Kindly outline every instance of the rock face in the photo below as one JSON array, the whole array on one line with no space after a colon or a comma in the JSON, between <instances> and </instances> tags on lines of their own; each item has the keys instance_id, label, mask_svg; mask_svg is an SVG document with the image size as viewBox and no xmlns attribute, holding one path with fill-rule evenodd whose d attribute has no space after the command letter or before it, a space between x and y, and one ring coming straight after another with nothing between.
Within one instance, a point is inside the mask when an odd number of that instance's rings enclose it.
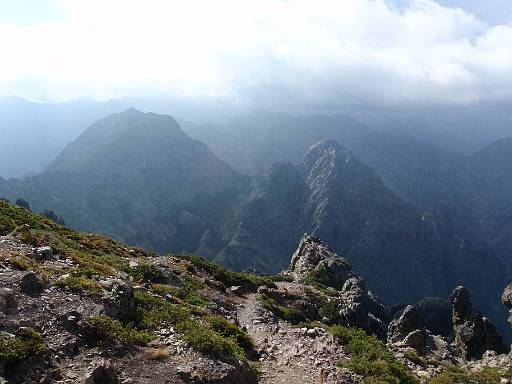
<instances>
[{"instance_id":1,"label":"rock face","mask_svg":"<svg viewBox=\"0 0 512 384\"><path fill-rule=\"evenodd\" d=\"M505 289L503 293L501 298L502 302L509 310L509 321L512 325L512 283L510 283Z\"/></svg>"},{"instance_id":2,"label":"rock face","mask_svg":"<svg viewBox=\"0 0 512 384\"><path fill-rule=\"evenodd\" d=\"M346 260L340 257L317 237L306 234L301 240L297 249L292 257L288 272L293 276L296 281L303 282L313 278L318 282L326 286L341 290L348 279L355 276L351 267Z\"/></svg>"},{"instance_id":3,"label":"rock face","mask_svg":"<svg viewBox=\"0 0 512 384\"><path fill-rule=\"evenodd\" d=\"M501 336L497 333L496 329L491 321L479 312L473 309L469 299L469 291L465 288L459 285L453 292L450 298L450 302L452 306L452 317L454 337L454 341L463 358L468 359L480 359L487 350L491 350L500 353L504 353L507 349L503 343Z\"/></svg>"},{"instance_id":4,"label":"rock face","mask_svg":"<svg viewBox=\"0 0 512 384\"><path fill-rule=\"evenodd\" d=\"M387 314L385 308L371 292L367 288L365 282L360 278L355 276L348 279L341 290L339 312L342 321L348 326L358 327L376 335L381 339L385 339L386 335Z\"/></svg>"},{"instance_id":5,"label":"rock face","mask_svg":"<svg viewBox=\"0 0 512 384\"><path fill-rule=\"evenodd\" d=\"M427 338L427 334L423 319L414 306L408 305L404 310L399 318L394 320L389 324L388 331L388 342L392 343L401 342L408 346L416 349L417 351L422 352L425 350Z\"/></svg>"},{"instance_id":6,"label":"rock face","mask_svg":"<svg viewBox=\"0 0 512 384\"><path fill-rule=\"evenodd\" d=\"M346 260L339 256L317 237L305 234L293 255L287 273L292 276L296 282L314 282L339 290L338 308L340 319L343 324L364 329L384 339L386 331L386 310L376 297L368 290L364 281L353 272L351 266Z\"/></svg>"}]
</instances>

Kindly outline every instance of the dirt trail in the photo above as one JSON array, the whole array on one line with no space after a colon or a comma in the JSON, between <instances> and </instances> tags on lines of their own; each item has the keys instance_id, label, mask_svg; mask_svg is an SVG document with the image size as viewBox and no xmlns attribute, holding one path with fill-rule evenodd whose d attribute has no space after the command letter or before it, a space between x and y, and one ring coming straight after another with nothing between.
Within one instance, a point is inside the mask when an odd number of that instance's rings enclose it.
<instances>
[{"instance_id":1,"label":"dirt trail","mask_svg":"<svg viewBox=\"0 0 512 384\"><path fill-rule=\"evenodd\" d=\"M249 294L240 301L238 312L238 320L241 326L245 326L249 335L255 340L258 349L262 352L261 365L262 374L260 384L282 384L286 383L305 384L357 383L349 372L336 367L336 363L346 358L342 348L334 342L331 336L323 330L318 328L307 331L303 329L294 327L284 322L279 322L272 317L270 313L262 308L257 298L258 294Z\"/></svg>"}]
</instances>

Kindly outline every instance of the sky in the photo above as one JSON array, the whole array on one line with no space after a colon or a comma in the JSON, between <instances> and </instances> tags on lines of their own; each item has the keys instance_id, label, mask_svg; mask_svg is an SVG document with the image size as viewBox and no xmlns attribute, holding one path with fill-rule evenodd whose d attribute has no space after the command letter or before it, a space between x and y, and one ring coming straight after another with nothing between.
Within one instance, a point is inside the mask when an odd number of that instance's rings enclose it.
<instances>
[{"instance_id":1,"label":"sky","mask_svg":"<svg viewBox=\"0 0 512 384\"><path fill-rule=\"evenodd\" d=\"M467 104L508 100L512 98L512 0L301 0L186 0L0 0L0 96L15 95L38 101L63 101L84 98L103 100L125 97L152 97L213 98L262 107L280 107L313 108L324 105L376 104L380 105Z\"/></svg>"}]
</instances>

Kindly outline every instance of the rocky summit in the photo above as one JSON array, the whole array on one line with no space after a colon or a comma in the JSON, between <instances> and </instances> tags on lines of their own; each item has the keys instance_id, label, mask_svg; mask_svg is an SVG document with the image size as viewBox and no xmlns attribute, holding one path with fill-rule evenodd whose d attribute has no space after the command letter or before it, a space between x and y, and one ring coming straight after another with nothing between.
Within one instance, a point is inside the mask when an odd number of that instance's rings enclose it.
<instances>
[{"instance_id":1,"label":"rocky summit","mask_svg":"<svg viewBox=\"0 0 512 384\"><path fill-rule=\"evenodd\" d=\"M458 286L449 300L453 308L453 337L437 336L428 327L419 307L411 305L399 309L382 304L366 286L365 280L352 271L350 264L334 252L318 237L304 234L291 258L287 271L279 275L259 275L231 271L198 256L169 254L162 256L94 234L75 232L45 217L32 214L26 209L0 201L0 382L15 384L55 383L106 384L131 383L215 383L219 384L276 383L448 383L504 383L512 381L512 363L492 324L470 305L467 290ZM503 295L505 304L509 305L507 288Z\"/></svg>"}]
</instances>

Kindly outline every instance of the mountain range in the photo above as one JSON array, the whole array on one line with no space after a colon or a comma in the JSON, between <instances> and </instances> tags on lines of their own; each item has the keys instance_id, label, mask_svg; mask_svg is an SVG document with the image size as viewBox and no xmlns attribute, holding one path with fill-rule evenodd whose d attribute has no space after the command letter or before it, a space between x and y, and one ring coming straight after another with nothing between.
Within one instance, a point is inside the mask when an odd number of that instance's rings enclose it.
<instances>
[{"instance_id":1,"label":"mountain range","mask_svg":"<svg viewBox=\"0 0 512 384\"><path fill-rule=\"evenodd\" d=\"M256 118L239 117L220 130L214 125L186 126L186 133L172 117L130 109L99 120L66 147L41 174L23 179L0 180L0 196L13 200L24 198L37 211L52 209L74 229L108 234L124 241L163 253L171 251L199 254L238 270L253 269L265 273L276 273L286 266L291 252L304 232L320 236L339 254L347 258L385 303L414 302L426 296L446 296L460 283L472 290L476 306L496 319L504 319L499 297L507 282L510 221L508 217L511 176L506 167L509 141L498 142L472 156L455 155L411 139L371 131L347 116L307 117L265 113ZM498 320L498 327L506 331L508 327ZM196 139L201 135L207 144Z\"/></svg>"}]
</instances>

